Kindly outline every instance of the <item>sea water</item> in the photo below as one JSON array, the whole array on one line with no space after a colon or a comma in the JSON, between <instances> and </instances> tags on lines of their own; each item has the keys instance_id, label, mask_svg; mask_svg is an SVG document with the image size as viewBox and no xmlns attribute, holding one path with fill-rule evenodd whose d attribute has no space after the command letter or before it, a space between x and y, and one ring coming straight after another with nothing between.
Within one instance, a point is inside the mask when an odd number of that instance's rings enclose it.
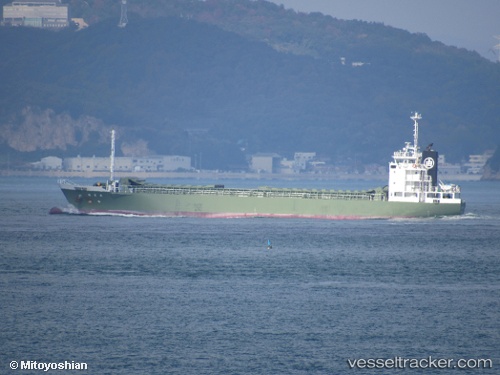
<instances>
[{"instance_id":1,"label":"sea water","mask_svg":"<svg viewBox=\"0 0 500 375\"><path fill-rule=\"evenodd\" d=\"M461 185L467 204L465 216L423 219L333 221L297 219L219 219L64 215L48 215L51 206L68 206L54 179L3 177L0 181L0 374L43 373L45 368L54 373L123 374L431 374L500 374L500 184L496 182L468 182ZM302 183L307 187L353 189L379 186L379 182L317 182ZM289 182L222 181L227 185L248 186L291 186ZM70 370L81 363L87 370ZM448 369L438 368L439 363L449 365ZM272 249L267 249L267 240L272 240ZM66 370L54 369L61 363Z\"/></svg>"}]
</instances>

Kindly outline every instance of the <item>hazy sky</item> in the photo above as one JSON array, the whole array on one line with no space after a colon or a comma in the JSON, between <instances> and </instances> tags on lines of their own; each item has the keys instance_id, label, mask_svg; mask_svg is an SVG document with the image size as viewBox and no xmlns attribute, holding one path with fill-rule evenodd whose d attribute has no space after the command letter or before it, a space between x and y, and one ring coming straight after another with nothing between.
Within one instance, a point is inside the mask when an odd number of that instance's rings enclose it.
<instances>
[{"instance_id":1,"label":"hazy sky","mask_svg":"<svg viewBox=\"0 0 500 375\"><path fill-rule=\"evenodd\" d=\"M500 0L270 0L273 2L298 11L307 12L317 11L341 19L356 19L365 21L380 22L387 25L407 30L411 32L421 32L427 34L432 40L436 40L446 44L477 51L481 55L491 60L496 60L497 55L493 53L493 46L500 43L500 40L495 39L493 35L500 35Z\"/></svg>"}]
</instances>

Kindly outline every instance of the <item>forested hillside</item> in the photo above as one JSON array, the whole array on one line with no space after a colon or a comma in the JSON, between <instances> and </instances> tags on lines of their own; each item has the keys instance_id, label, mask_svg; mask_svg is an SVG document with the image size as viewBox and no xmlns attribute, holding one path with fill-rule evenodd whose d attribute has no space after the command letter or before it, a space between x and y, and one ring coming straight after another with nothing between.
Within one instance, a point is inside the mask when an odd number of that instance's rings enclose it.
<instances>
[{"instance_id":1,"label":"forested hillside","mask_svg":"<svg viewBox=\"0 0 500 375\"><path fill-rule=\"evenodd\" d=\"M245 155L257 152L276 152L289 157L296 151L315 151L337 163L350 158L365 162L386 162L393 150L412 138L411 111L422 111L421 143L431 143L451 161L458 161L471 153L479 153L500 143L500 66L470 52L430 41L426 36L366 22L340 20L319 14L308 15L294 12L264 1L234 0L189 1L169 0L143 1L129 4L129 25L118 29L119 3L107 0L69 1L73 16L84 17L92 26L82 31L67 30L58 32L18 28L0 28L0 144L2 156L25 158L42 155L107 154L106 133L113 125L118 131L120 143L144 153L203 155L205 168L232 169L245 167ZM55 131L50 128L61 128L61 118L71 131ZM37 142L27 146L36 135Z\"/></svg>"}]
</instances>

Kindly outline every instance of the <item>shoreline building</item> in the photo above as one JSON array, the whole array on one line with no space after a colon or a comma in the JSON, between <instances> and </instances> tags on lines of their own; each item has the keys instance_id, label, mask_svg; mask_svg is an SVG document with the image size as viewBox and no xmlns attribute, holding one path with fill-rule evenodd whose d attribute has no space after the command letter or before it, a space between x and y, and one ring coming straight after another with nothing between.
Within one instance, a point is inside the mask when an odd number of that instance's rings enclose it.
<instances>
[{"instance_id":1,"label":"shoreline building","mask_svg":"<svg viewBox=\"0 0 500 375\"><path fill-rule=\"evenodd\" d=\"M68 5L61 4L60 0L19 0L3 6L3 25L8 26L21 26L58 29L64 28L69 26L68 9Z\"/></svg>"},{"instance_id":2,"label":"shoreline building","mask_svg":"<svg viewBox=\"0 0 500 375\"><path fill-rule=\"evenodd\" d=\"M278 154L274 153L258 153L253 155L252 155L250 163L250 170L257 173L278 173L280 168L280 162L281 158Z\"/></svg>"},{"instance_id":3,"label":"shoreline building","mask_svg":"<svg viewBox=\"0 0 500 375\"><path fill-rule=\"evenodd\" d=\"M115 157L114 171L118 172L160 172L184 170L191 170L191 158L186 156L172 155L156 155L158 156L140 157ZM110 165L110 161L109 157L85 157L77 156L63 159L62 166L63 171L96 172L109 171Z\"/></svg>"}]
</instances>

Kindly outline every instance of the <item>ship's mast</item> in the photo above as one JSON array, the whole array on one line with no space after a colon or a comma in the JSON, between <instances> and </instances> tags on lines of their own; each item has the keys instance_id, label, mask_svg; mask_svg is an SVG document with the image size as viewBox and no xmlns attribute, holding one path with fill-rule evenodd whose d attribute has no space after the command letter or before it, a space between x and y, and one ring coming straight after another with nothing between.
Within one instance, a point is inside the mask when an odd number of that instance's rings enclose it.
<instances>
[{"instance_id":1,"label":"ship's mast","mask_svg":"<svg viewBox=\"0 0 500 375\"><path fill-rule=\"evenodd\" d=\"M418 121L416 120L420 120L422 117L420 116L422 115L417 112L415 112L415 113L411 118L413 121L414 119L414 152L417 153L418 149Z\"/></svg>"},{"instance_id":2,"label":"ship's mast","mask_svg":"<svg viewBox=\"0 0 500 375\"><path fill-rule=\"evenodd\" d=\"M114 180L114 176L115 150L115 132L113 128L111 131L111 145L110 164L110 181L112 181Z\"/></svg>"},{"instance_id":3,"label":"ship's mast","mask_svg":"<svg viewBox=\"0 0 500 375\"><path fill-rule=\"evenodd\" d=\"M127 0L121 0L121 15L120 20L118 26L119 27L123 28L127 25L128 21L127 12Z\"/></svg>"}]
</instances>

